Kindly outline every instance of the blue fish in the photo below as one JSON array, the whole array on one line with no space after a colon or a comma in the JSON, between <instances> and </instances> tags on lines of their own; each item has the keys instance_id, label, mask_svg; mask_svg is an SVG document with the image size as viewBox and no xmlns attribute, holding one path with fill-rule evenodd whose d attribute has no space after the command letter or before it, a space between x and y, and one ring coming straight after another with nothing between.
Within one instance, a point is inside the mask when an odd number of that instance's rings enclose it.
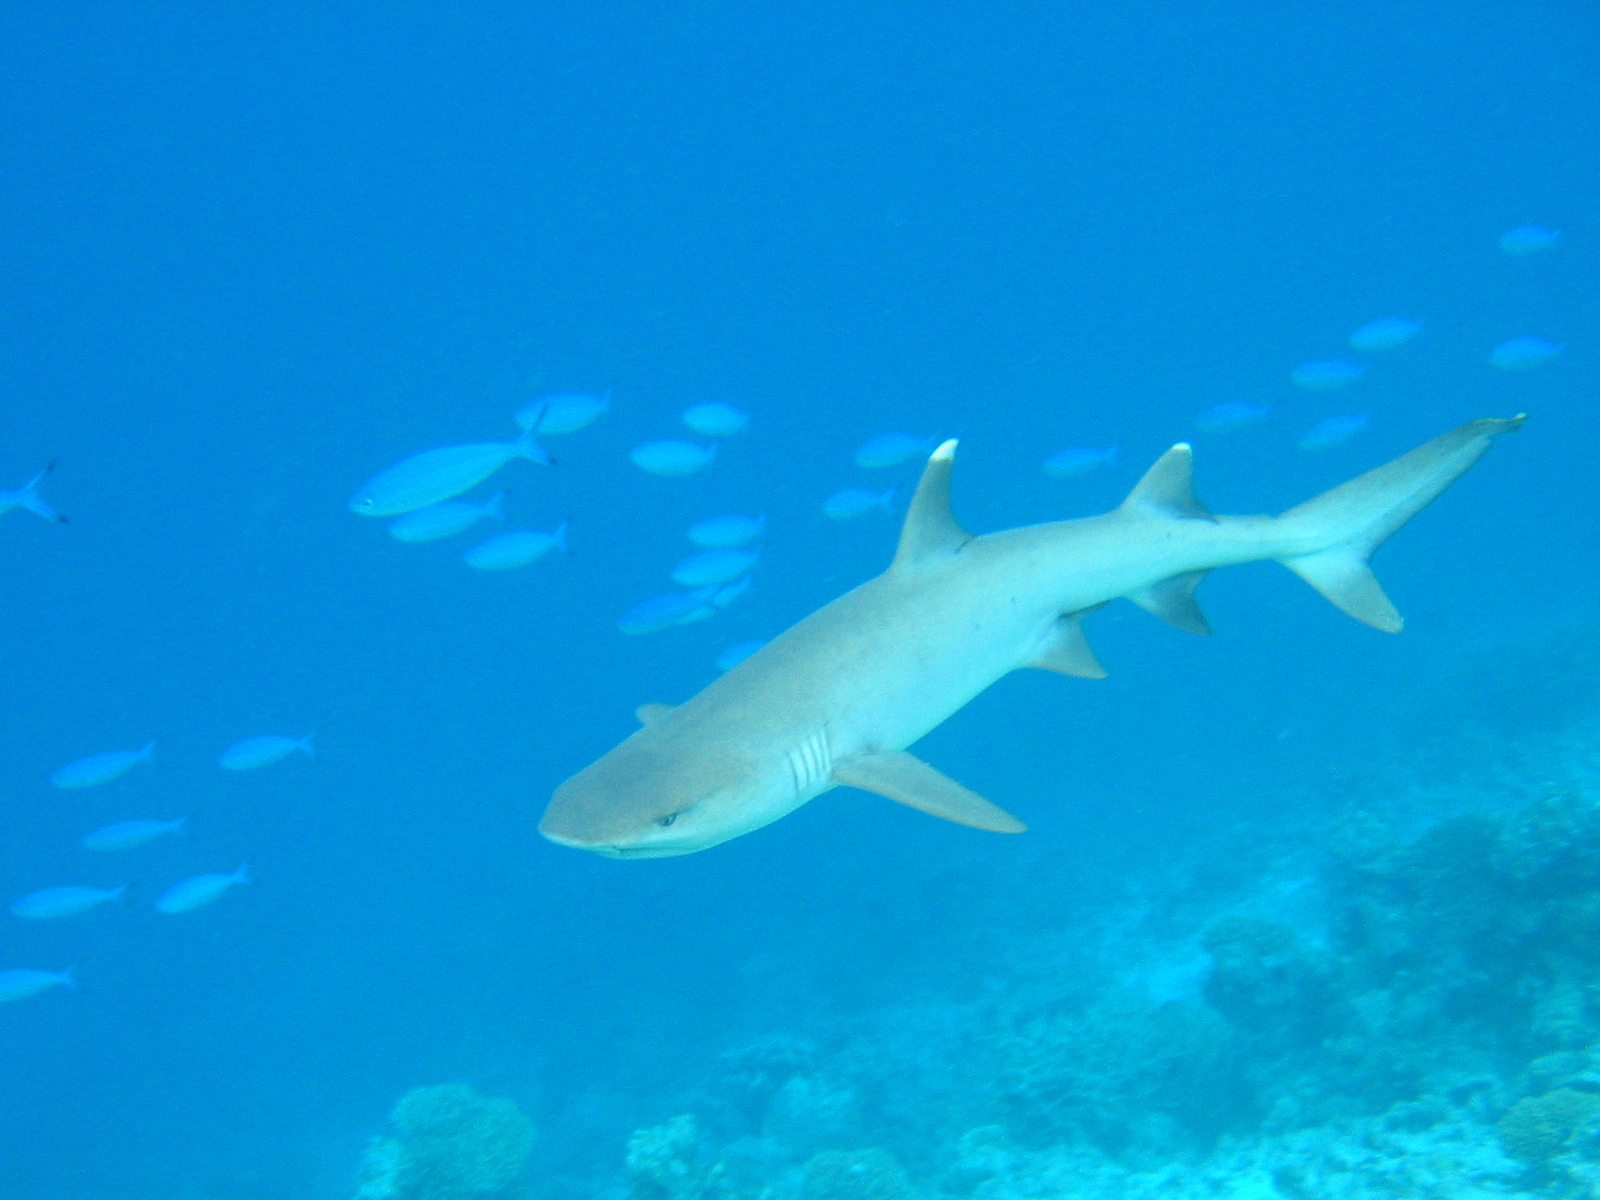
<instances>
[{"instance_id":1,"label":"blue fish","mask_svg":"<svg viewBox=\"0 0 1600 1200\"><path fill-rule=\"evenodd\" d=\"M297 739L278 735L261 735L245 739L229 747L219 758L219 766L227 770L240 771L256 769L276 763L296 752L302 753L309 758L316 758L312 743L313 733Z\"/></svg>"},{"instance_id":2,"label":"blue fish","mask_svg":"<svg viewBox=\"0 0 1600 1200\"><path fill-rule=\"evenodd\" d=\"M504 520L505 516L500 505L505 493L499 492L480 505L465 501L446 501L404 514L389 525L388 532L394 539L407 543L423 543L441 539L466 530L486 517Z\"/></svg>"},{"instance_id":3,"label":"blue fish","mask_svg":"<svg viewBox=\"0 0 1600 1200\"><path fill-rule=\"evenodd\" d=\"M1271 414L1271 407L1254 404L1246 401L1225 401L1212 406L1199 413L1195 419L1196 428L1205 433L1225 433L1237 431L1265 420Z\"/></svg>"},{"instance_id":4,"label":"blue fish","mask_svg":"<svg viewBox=\"0 0 1600 1200\"><path fill-rule=\"evenodd\" d=\"M743 433L748 427L750 418L748 413L721 402L707 402L691 406L681 414L681 419L690 430L703 436L723 438Z\"/></svg>"},{"instance_id":5,"label":"blue fish","mask_svg":"<svg viewBox=\"0 0 1600 1200\"><path fill-rule=\"evenodd\" d=\"M735 581L721 586L709 585L684 593L675 593L652 598L633 607L618 620L618 629L625 634L639 635L707 619L749 590L750 578L746 575Z\"/></svg>"},{"instance_id":6,"label":"blue fish","mask_svg":"<svg viewBox=\"0 0 1600 1200\"><path fill-rule=\"evenodd\" d=\"M464 560L468 565L480 570L492 571L507 570L530 564L542 558L554 548L566 554L568 550L567 542L568 522L563 521L552 531L519 530L497 535L475 545L465 553Z\"/></svg>"},{"instance_id":7,"label":"blue fish","mask_svg":"<svg viewBox=\"0 0 1600 1200\"><path fill-rule=\"evenodd\" d=\"M87 849L97 852L113 852L131 849L146 844L164 836L185 834L188 816L167 821L140 819L119 822L104 826L90 832L83 837L81 843Z\"/></svg>"},{"instance_id":8,"label":"blue fish","mask_svg":"<svg viewBox=\"0 0 1600 1200\"><path fill-rule=\"evenodd\" d=\"M192 876L169 887L158 897L153 906L159 912L171 915L192 911L213 902L233 886L252 882L248 864L243 864L235 871L227 874L215 873Z\"/></svg>"},{"instance_id":9,"label":"blue fish","mask_svg":"<svg viewBox=\"0 0 1600 1200\"><path fill-rule=\"evenodd\" d=\"M0 971L0 1003L13 1001L28 997L58 986L74 992L81 990L75 978L73 966L58 973L34 969L13 969Z\"/></svg>"},{"instance_id":10,"label":"blue fish","mask_svg":"<svg viewBox=\"0 0 1600 1200\"><path fill-rule=\"evenodd\" d=\"M1526 370L1542 365L1559 356L1565 350L1565 343L1557 344L1537 336L1524 336L1509 340L1497 346L1491 354L1490 361L1493 366L1505 370Z\"/></svg>"},{"instance_id":11,"label":"blue fish","mask_svg":"<svg viewBox=\"0 0 1600 1200\"><path fill-rule=\"evenodd\" d=\"M1531 224L1517 227L1503 234L1498 241L1500 248L1507 254L1518 257L1526 257L1554 247L1560 242L1563 232Z\"/></svg>"},{"instance_id":12,"label":"blue fish","mask_svg":"<svg viewBox=\"0 0 1600 1200\"><path fill-rule=\"evenodd\" d=\"M49 780L55 787L63 789L77 789L102 784L116 779L139 763L154 763L153 752L156 742L150 742L139 750L103 752L70 762L51 773Z\"/></svg>"},{"instance_id":13,"label":"blue fish","mask_svg":"<svg viewBox=\"0 0 1600 1200\"><path fill-rule=\"evenodd\" d=\"M611 391L599 396L576 392L547 394L526 404L519 409L514 418L519 427L536 434L555 435L578 431L592 424L608 412L611 399Z\"/></svg>"},{"instance_id":14,"label":"blue fish","mask_svg":"<svg viewBox=\"0 0 1600 1200\"><path fill-rule=\"evenodd\" d=\"M1347 342L1353 349L1366 353L1375 353L1394 349L1414 339L1422 330L1423 326L1421 322L1399 317L1386 317L1369 322L1352 333Z\"/></svg>"},{"instance_id":15,"label":"blue fish","mask_svg":"<svg viewBox=\"0 0 1600 1200\"><path fill-rule=\"evenodd\" d=\"M533 441L538 429L528 429L516 441L454 445L421 452L383 470L361 487L347 504L351 512L369 517L396 516L449 500L479 484L516 457L549 466L551 458Z\"/></svg>"},{"instance_id":16,"label":"blue fish","mask_svg":"<svg viewBox=\"0 0 1600 1200\"><path fill-rule=\"evenodd\" d=\"M719 654L714 661L714 665L720 670L725 671L743 661L766 644L766 640L751 640L738 643L728 647Z\"/></svg>"},{"instance_id":17,"label":"blue fish","mask_svg":"<svg viewBox=\"0 0 1600 1200\"><path fill-rule=\"evenodd\" d=\"M115 888L105 889L82 886L65 886L42 889L19 898L10 907L10 912L16 917L32 920L58 919L76 915L106 903L122 900L130 885L125 884Z\"/></svg>"},{"instance_id":18,"label":"blue fish","mask_svg":"<svg viewBox=\"0 0 1600 1200\"><path fill-rule=\"evenodd\" d=\"M854 455L855 465L870 469L881 469L897 465L911 458L929 454L937 443L937 439L898 432L889 432L869 438L858 447Z\"/></svg>"},{"instance_id":19,"label":"blue fish","mask_svg":"<svg viewBox=\"0 0 1600 1200\"><path fill-rule=\"evenodd\" d=\"M1121 443L1117 443L1103 449L1091 447L1071 447L1057 452L1046 459L1043 464L1044 473L1054 478L1063 479L1081 476L1102 467L1114 466Z\"/></svg>"},{"instance_id":20,"label":"blue fish","mask_svg":"<svg viewBox=\"0 0 1600 1200\"><path fill-rule=\"evenodd\" d=\"M847 488L830 495L822 504L823 513L831 519L839 521L854 519L874 510L892 513L894 503L900 489L898 485L879 494L861 488Z\"/></svg>"},{"instance_id":21,"label":"blue fish","mask_svg":"<svg viewBox=\"0 0 1600 1200\"><path fill-rule=\"evenodd\" d=\"M732 547L707 549L683 559L672 570L671 577L675 583L691 588L728 583L749 571L756 565L759 556L752 551Z\"/></svg>"},{"instance_id":22,"label":"blue fish","mask_svg":"<svg viewBox=\"0 0 1600 1200\"><path fill-rule=\"evenodd\" d=\"M1338 359L1308 361L1291 371L1291 380L1295 385L1309 390L1324 391L1336 390L1347 386L1361 377L1365 372L1365 366Z\"/></svg>"},{"instance_id":23,"label":"blue fish","mask_svg":"<svg viewBox=\"0 0 1600 1200\"><path fill-rule=\"evenodd\" d=\"M631 460L643 470L659 476L678 477L694 474L712 463L716 457L717 444L702 445L678 439L666 439L638 445L630 453Z\"/></svg>"},{"instance_id":24,"label":"blue fish","mask_svg":"<svg viewBox=\"0 0 1600 1200\"><path fill-rule=\"evenodd\" d=\"M730 548L742 546L753 540L763 532L766 518L764 514L753 517L735 514L729 514L703 520L690 527L687 536L692 543L703 548Z\"/></svg>"},{"instance_id":25,"label":"blue fish","mask_svg":"<svg viewBox=\"0 0 1600 1200\"><path fill-rule=\"evenodd\" d=\"M1329 448L1347 441L1370 424L1370 411L1357 414L1336 415L1319 422L1306 431L1297 442L1300 449L1311 451Z\"/></svg>"},{"instance_id":26,"label":"blue fish","mask_svg":"<svg viewBox=\"0 0 1600 1200\"><path fill-rule=\"evenodd\" d=\"M20 487L14 490L0 490L0 515L15 508L22 508L50 521L63 523L67 520L42 500L37 493L37 486L54 467L54 461L36 473Z\"/></svg>"}]
</instances>

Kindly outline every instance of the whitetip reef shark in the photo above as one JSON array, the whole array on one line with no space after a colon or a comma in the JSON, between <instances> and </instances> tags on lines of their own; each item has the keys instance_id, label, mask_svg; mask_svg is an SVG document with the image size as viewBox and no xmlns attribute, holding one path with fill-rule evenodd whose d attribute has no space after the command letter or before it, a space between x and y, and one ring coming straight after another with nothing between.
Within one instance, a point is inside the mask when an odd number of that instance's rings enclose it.
<instances>
[{"instance_id":1,"label":"whitetip reef shark","mask_svg":"<svg viewBox=\"0 0 1600 1200\"><path fill-rule=\"evenodd\" d=\"M642 728L556 789L539 827L551 841L617 858L665 857L700 851L765 826L836 786L852 786L957 823L1005 834L1025 831L1022 822L906 751L909 747L1010 671L1027 666L1090 679L1106 675L1083 637L1082 618L1120 596L1189 633L1210 632L1192 593L1213 567L1270 559L1282 563L1349 615L1383 632L1399 632L1403 622L1367 565L1372 552L1483 455L1495 437L1520 427L1521 416L1472 421L1278 516L1213 516L1196 501L1191 484L1192 449L1180 443L1161 456L1117 509L1103 515L971 536L950 515L949 484L957 442L948 440L932 452L913 496L890 568L797 623L681 705L645 704L636 711Z\"/></svg>"}]
</instances>

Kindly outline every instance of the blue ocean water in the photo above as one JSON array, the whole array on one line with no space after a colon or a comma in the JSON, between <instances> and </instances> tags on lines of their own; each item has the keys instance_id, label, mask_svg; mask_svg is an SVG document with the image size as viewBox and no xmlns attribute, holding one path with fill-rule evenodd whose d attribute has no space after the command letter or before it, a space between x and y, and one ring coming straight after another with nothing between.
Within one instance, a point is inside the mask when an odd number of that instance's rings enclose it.
<instances>
[{"instance_id":1,"label":"blue ocean water","mask_svg":"<svg viewBox=\"0 0 1600 1200\"><path fill-rule=\"evenodd\" d=\"M5 513L0 865L6 900L50 885L135 883L130 904L3 930L0 969L77 967L82 995L58 989L0 1007L0 1180L28 1200L319 1200L352 1196L361 1153L408 1088L458 1080L519 1103L541 1131L524 1192L553 1199L649 1188L623 1161L629 1133L695 1111L706 1150L762 1133L783 1180L811 1153L889 1146L928 1194L981 1194L937 1157L961 1138L930 1114L975 1111L1004 1072L967 1045L985 997L1029 997L1051 979L1101 979L1134 923L1224 964L1201 899L1263 888L1321 848L1310 827L1365 786L1367 818L1408 837L1445 801L1426 767L1446 733L1516 736L1550 708L1590 713L1596 570L1597 16L1581 5L1173 3L1150 5L28 6L0 13L2 488L56 460L39 491L69 522ZM924 740L917 753L1029 822L1025 837L987 836L842 790L755 834L687 858L618 863L545 843L535 825L553 787L633 730L636 704L681 701L713 678L724 647L775 634L888 562L895 520L828 521L819 506L835 490L914 482L916 465L865 472L851 452L884 430L961 438L954 507L975 532L1107 510L1168 444L1193 439L1201 497L1217 512L1276 512L1471 418L1533 415L1380 554L1376 569L1409 623L1397 638L1359 626L1271 563L1216 572L1200 593L1217 635L1191 639L1120 603L1087 622L1108 681L1011 675ZM419 449L515 436L512 413L545 390L612 391L604 421L546 442L558 465L512 461L474 496L504 488L511 528L570 526L571 553L501 574L471 571L459 557L476 536L403 546L345 505L363 479ZM740 1046L846 1039L864 1042L852 1086L885 1099L828 1141L737 1110L724 1065ZM623 610L665 590L692 522L727 511L766 512L769 532L751 593L709 620L636 638L615 630ZM712 398L753 414L705 474L657 479L628 461L633 445L683 434L678 412ZM57 791L46 776L72 758L153 742L158 763L91 790ZM256 882L179 917L150 909L170 882L251 862ZM115 856L78 845L99 824L193 813L188 834ZM214 764L241 737L315 732L318 755L239 774ZM1385 315L1424 321L1415 342L1363 357L1345 337ZM1039 469L1055 450L1121 443L1115 466L1062 480ZM1295 366L1345 356L1372 365L1344 391L1295 387ZM1554 361L1517 373L1489 365L1494 346L1527 335L1566 346ZM1196 413L1231 400L1272 407L1266 420L1225 434L1196 432ZM1371 411L1365 430L1315 453L1294 444L1318 420ZM1530 222L1565 231L1555 247L1516 258L1496 239ZM1041 1101L1006 1127L1042 1154L1077 1117L1037 1124ZM1196 1170L1216 1129L1192 1120L1170 1156ZM1169 1143L1091 1130L1102 1153ZM1266 1127L1243 1108L1227 1129L1240 1138Z\"/></svg>"}]
</instances>

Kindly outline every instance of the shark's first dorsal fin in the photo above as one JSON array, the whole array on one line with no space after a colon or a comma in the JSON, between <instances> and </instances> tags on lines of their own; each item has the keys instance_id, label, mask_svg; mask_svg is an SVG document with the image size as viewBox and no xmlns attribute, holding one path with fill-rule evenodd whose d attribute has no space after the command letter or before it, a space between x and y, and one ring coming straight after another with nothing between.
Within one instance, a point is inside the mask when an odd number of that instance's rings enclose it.
<instances>
[{"instance_id":1,"label":"shark's first dorsal fin","mask_svg":"<svg viewBox=\"0 0 1600 1200\"><path fill-rule=\"evenodd\" d=\"M934 816L971 827L994 832L1017 833L1026 831L1026 826L1006 812L905 751L884 751L857 755L833 764L832 777L836 783L868 791Z\"/></svg>"},{"instance_id":2,"label":"shark's first dorsal fin","mask_svg":"<svg viewBox=\"0 0 1600 1200\"><path fill-rule=\"evenodd\" d=\"M934 450L927 463L906 514L891 570L919 566L931 558L953 554L972 536L956 523L950 511L949 483L957 441L951 438Z\"/></svg>"},{"instance_id":3,"label":"shark's first dorsal fin","mask_svg":"<svg viewBox=\"0 0 1600 1200\"><path fill-rule=\"evenodd\" d=\"M649 726L657 722L674 710L676 706L657 702L650 702L638 706L635 711L635 715L642 726Z\"/></svg>"},{"instance_id":4,"label":"shark's first dorsal fin","mask_svg":"<svg viewBox=\"0 0 1600 1200\"><path fill-rule=\"evenodd\" d=\"M1178 443L1165 452L1147 471L1119 507L1119 511L1139 515L1216 521L1215 517L1198 502L1192 489L1192 448L1186 443Z\"/></svg>"}]
</instances>

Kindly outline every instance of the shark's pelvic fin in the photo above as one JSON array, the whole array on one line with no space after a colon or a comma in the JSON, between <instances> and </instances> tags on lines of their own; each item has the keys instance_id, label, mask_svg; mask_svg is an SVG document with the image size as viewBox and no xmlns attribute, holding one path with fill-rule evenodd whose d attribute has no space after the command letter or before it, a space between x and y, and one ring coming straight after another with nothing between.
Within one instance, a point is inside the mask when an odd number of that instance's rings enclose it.
<instances>
[{"instance_id":1,"label":"shark's pelvic fin","mask_svg":"<svg viewBox=\"0 0 1600 1200\"><path fill-rule=\"evenodd\" d=\"M907 510L891 570L917 567L933 559L953 554L973 536L956 523L950 511L949 484L957 442L952 438L936 448L929 459Z\"/></svg>"},{"instance_id":2,"label":"shark's pelvic fin","mask_svg":"<svg viewBox=\"0 0 1600 1200\"><path fill-rule=\"evenodd\" d=\"M832 775L836 783L871 792L933 816L978 829L1002 833L1023 833L1027 827L1005 811L905 751L884 751L853 756L834 764Z\"/></svg>"},{"instance_id":3,"label":"shark's pelvic fin","mask_svg":"<svg viewBox=\"0 0 1600 1200\"><path fill-rule=\"evenodd\" d=\"M1368 557L1393 533L1441 493L1487 451L1494 437L1517 430L1525 420L1525 413L1508 419L1479 419L1466 424L1286 512L1278 518L1298 543L1310 544L1307 551L1278 559L1347 614L1384 632L1399 632L1404 622L1367 565Z\"/></svg>"},{"instance_id":4,"label":"shark's pelvic fin","mask_svg":"<svg viewBox=\"0 0 1600 1200\"><path fill-rule=\"evenodd\" d=\"M1137 515L1215 521L1215 517L1202 506L1194 495L1192 484L1193 453L1188 443L1178 443L1162 455L1147 471L1119 507L1118 511Z\"/></svg>"},{"instance_id":5,"label":"shark's pelvic fin","mask_svg":"<svg viewBox=\"0 0 1600 1200\"><path fill-rule=\"evenodd\" d=\"M640 704L635 711L635 715L642 726L649 726L657 722L674 710L676 706L657 702Z\"/></svg>"},{"instance_id":6,"label":"shark's pelvic fin","mask_svg":"<svg viewBox=\"0 0 1600 1200\"><path fill-rule=\"evenodd\" d=\"M1193 594L1196 587L1206 574L1206 570L1196 570L1175 575L1127 596L1130 600L1147 612L1186 632L1198 635L1209 635L1212 631Z\"/></svg>"},{"instance_id":7,"label":"shark's pelvic fin","mask_svg":"<svg viewBox=\"0 0 1600 1200\"><path fill-rule=\"evenodd\" d=\"M1089 647L1082 628L1083 611L1064 615L1057 620L1049 635L1024 666L1046 670L1069 676L1092 679L1103 679L1108 675Z\"/></svg>"}]
</instances>

